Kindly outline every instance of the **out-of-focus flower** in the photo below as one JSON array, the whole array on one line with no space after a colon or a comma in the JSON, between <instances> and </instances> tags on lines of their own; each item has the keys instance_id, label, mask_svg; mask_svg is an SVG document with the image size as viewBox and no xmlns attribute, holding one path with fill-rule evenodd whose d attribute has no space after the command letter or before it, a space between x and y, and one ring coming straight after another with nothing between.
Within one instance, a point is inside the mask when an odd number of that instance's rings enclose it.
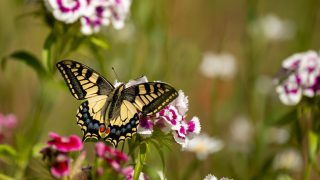
<instances>
[{"instance_id":1,"label":"out-of-focus flower","mask_svg":"<svg viewBox=\"0 0 320 180\"><path fill-rule=\"evenodd\" d=\"M273 127L269 129L267 133L268 133L268 142L270 143L283 144L287 142L290 136L290 134L288 130L283 128L277 128Z\"/></svg>"},{"instance_id":2,"label":"out-of-focus flower","mask_svg":"<svg viewBox=\"0 0 320 180\"><path fill-rule=\"evenodd\" d=\"M70 168L70 158L64 154L58 154L55 159L52 165L51 170L52 175L56 177L56 178L60 178L69 174Z\"/></svg>"},{"instance_id":3,"label":"out-of-focus flower","mask_svg":"<svg viewBox=\"0 0 320 180\"><path fill-rule=\"evenodd\" d=\"M218 178L211 174L209 174L203 179L206 180L218 180ZM224 178L220 178L220 180L231 180L228 178L222 177Z\"/></svg>"},{"instance_id":4,"label":"out-of-focus flower","mask_svg":"<svg viewBox=\"0 0 320 180\"><path fill-rule=\"evenodd\" d=\"M273 163L273 165L274 169L278 170L280 169L284 170L297 171L301 170L303 161L302 160L301 154L296 150L294 149L286 149L275 156Z\"/></svg>"},{"instance_id":5,"label":"out-of-focus flower","mask_svg":"<svg viewBox=\"0 0 320 180\"><path fill-rule=\"evenodd\" d=\"M184 150L196 153L198 159L201 160L205 160L209 154L219 151L223 148L224 145L222 141L218 139L211 137L205 134L200 134L191 139L187 145L184 149Z\"/></svg>"},{"instance_id":6,"label":"out-of-focus flower","mask_svg":"<svg viewBox=\"0 0 320 180\"><path fill-rule=\"evenodd\" d=\"M276 90L279 95L280 100L287 105L295 105L299 103L303 95L309 97L313 97L320 92L320 58L318 54L314 51L307 51L309 52L295 54L291 56L283 61L282 68L276 81L277 85Z\"/></svg>"},{"instance_id":7,"label":"out-of-focus flower","mask_svg":"<svg viewBox=\"0 0 320 180\"><path fill-rule=\"evenodd\" d=\"M257 36L257 37L261 36L269 40L274 41L281 41L290 39L294 37L295 33L295 27L292 21L287 20L283 20L273 14L269 14L267 15L262 17L258 19L251 25L249 29L249 33L253 36Z\"/></svg>"},{"instance_id":8,"label":"out-of-focus flower","mask_svg":"<svg viewBox=\"0 0 320 180\"><path fill-rule=\"evenodd\" d=\"M62 137L55 133L50 132L49 135L52 139L47 142L48 146L43 148L39 153L43 154L43 159L46 160L47 164L50 166L51 174L57 178L59 178L70 175L70 168L72 159L68 156L68 153L74 151L78 151L82 149L83 145L81 140L78 136L72 135L68 137ZM74 166L81 166L81 162L83 161L85 157L85 153L82 153L82 155L80 155L81 159L77 159L76 164L75 162ZM71 176L76 176L76 171L71 174L74 174Z\"/></svg>"},{"instance_id":9,"label":"out-of-focus flower","mask_svg":"<svg viewBox=\"0 0 320 180\"><path fill-rule=\"evenodd\" d=\"M96 142L96 152L97 156L105 160L109 166L110 165L116 172L121 172L123 168L122 165L128 161L128 156L124 153L114 148L110 147L106 145L102 142L98 142L97 144Z\"/></svg>"},{"instance_id":10,"label":"out-of-focus flower","mask_svg":"<svg viewBox=\"0 0 320 180\"><path fill-rule=\"evenodd\" d=\"M253 129L253 125L252 125L247 117L242 115L243 116L239 116L231 123L230 128L230 132L232 140L236 147L239 147L236 149L242 150L246 150L247 146L248 148L248 143L250 142L254 132Z\"/></svg>"},{"instance_id":11,"label":"out-of-focus flower","mask_svg":"<svg viewBox=\"0 0 320 180\"><path fill-rule=\"evenodd\" d=\"M6 137L7 133L10 133L10 129L11 130L15 128L17 123L16 116L12 114L4 115L0 113L0 142Z\"/></svg>"},{"instance_id":12,"label":"out-of-focus flower","mask_svg":"<svg viewBox=\"0 0 320 180\"><path fill-rule=\"evenodd\" d=\"M123 28L125 20L129 13L131 2L131 0L44 0L45 4L48 10L52 12L54 17L58 20L64 22L68 24L73 23L80 19L81 25L81 32L86 35L88 35L99 32L102 26L107 26L111 23L115 29L119 29Z\"/></svg>"},{"instance_id":13,"label":"out-of-focus flower","mask_svg":"<svg viewBox=\"0 0 320 180\"><path fill-rule=\"evenodd\" d=\"M134 168L132 166L128 166L130 167L124 168L122 172L126 179L127 180L132 180L133 178L134 172ZM142 180L148 180L148 178L142 171L139 175L139 178L137 179Z\"/></svg>"},{"instance_id":14,"label":"out-of-focus flower","mask_svg":"<svg viewBox=\"0 0 320 180\"><path fill-rule=\"evenodd\" d=\"M209 52L208 52L203 55L202 63L201 61L200 67L200 71L205 77L212 78L219 78L228 80L233 78L236 72L236 62L235 58L232 54L228 53L223 53L217 54Z\"/></svg>"},{"instance_id":15,"label":"out-of-focus flower","mask_svg":"<svg viewBox=\"0 0 320 180\"><path fill-rule=\"evenodd\" d=\"M72 135L68 137L62 137L55 133L52 132L48 135L52 138L54 138L52 140L48 141L48 145L61 152L65 152L78 151L82 149L83 148L83 144L81 140L78 136L74 135Z\"/></svg>"}]
</instances>

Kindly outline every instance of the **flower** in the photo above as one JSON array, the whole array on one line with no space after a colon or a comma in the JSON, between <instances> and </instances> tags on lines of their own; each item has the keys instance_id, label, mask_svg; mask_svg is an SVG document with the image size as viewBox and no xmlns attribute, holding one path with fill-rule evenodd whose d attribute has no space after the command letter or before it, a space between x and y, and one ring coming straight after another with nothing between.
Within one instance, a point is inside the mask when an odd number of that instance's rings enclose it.
<instances>
[{"instance_id":1,"label":"flower","mask_svg":"<svg viewBox=\"0 0 320 180\"><path fill-rule=\"evenodd\" d=\"M69 175L70 167L70 158L64 154L60 154L56 156L55 160L52 165L51 170L52 175L56 177L57 178L61 178L61 177Z\"/></svg>"},{"instance_id":2,"label":"flower","mask_svg":"<svg viewBox=\"0 0 320 180\"><path fill-rule=\"evenodd\" d=\"M132 180L133 178L134 172L134 168L131 166L128 167L123 169L122 174L125 176L126 180ZM147 180L148 178L142 171L139 175L139 178L137 179L142 180Z\"/></svg>"},{"instance_id":3,"label":"flower","mask_svg":"<svg viewBox=\"0 0 320 180\"><path fill-rule=\"evenodd\" d=\"M274 169L279 170L284 170L297 171L301 170L303 162L302 159L301 155L297 150L290 148L288 149L286 149L276 155L274 159L273 164Z\"/></svg>"},{"instance_id":4,"label":"flower","mask_svg":"<svg viewBox=\"0 0 320 180\"><path fill-rule=\"evenodd\" d=\"M179 90L178 93L178 97L174 100L173 100L171 104L175 107L176 107L179 113L180 114L184 116L188 110L188 103L189 103L187 95L186 97L184 93L182 90Z\"/></svg>"},{"instance_id":5,"label":"flower","mask_svg":"<svg viewBox=\"0 0 320 180\"><path fill-rule=\"evenodd\" d=\"M290 39L294 37L295 33L295 27L292 21L280 19L279 17L274 14L268 14L264 16L260 18L259 18L254 22L252 24L249 28L249 33L253 36L260 37L261 35L265 38L272 41L282 41Z\"/></svg>"},{"instance_id":6,"label":"flower","mask_svg":"<svg viewBox=\"0 0 320 180\"><path fill-rule=\"evenodd\" d=\"M279 128L274 127L270 128L267 132L268 134L267 138L268 136L268 142L270 143L283 144L287 142L290 136L290 132L287 129L283 128Z\"/></svg>"},{"instance_id":7,"label":"flower","mask_svg":"<svg viewBox=\"0 0 320 180\"><path fill-rule=\"evenodd\" d=\"M228 80L233 78L236 71L236 61L233 55L229 53L221 53L217 54L210 52L206 52L208 53L204 53L202 61L200 65L200 72L206 77L210 78L214 78L218 77L222 79Z\"/></svg>"},{"instance_id":8,"label":"flower","mask_svg":"<svg viewBox=\"0 0 320 180\"><path fill-rule=\"evenodd\" d=\"M86 9L88 6L88 2L90 2L91 1L83 0L45 0L45 4L48 10L52 12L53 16L58 20L64 22L68 24L70 23L74 23L76 21L82 16L86 13Z\"/></svg>"},{"instance_id":9,"label":"flower","mask_svg":"<svg viewBox=\"0 0 320 180\"><path fill-rule=\"evenodd\" d=\"M203 179L206 180L218 180L218 178L211 174L209 174ZM222 177L224 178L220 178L220 180L231 180L228 178Z\"/></svg>"},{"instance_id":10,"label":"flower","mask_svg":"<svg viewBox=\"0 0 320 180\"><path fill-rule=\"evenodd\" d=\"M102 26L107 26L112 24L115 29L120 29L124 27L124 22L127 17L128 16L131 4L131 0L45 0L45 4L47 8L53 15L56 19L63 22L69 24L74 23L80 19L81 27L81 32L86 35L91 35L91 34L99 32Z\"/></svg>"},{"instance_id":11,"label":"flower","mask_svg":"<svg viewBox=\"0 0 320 180\"><path fill-rule=\"evenodd\" d=\"M145 137L150 137L152 135L153 129L153 121L148 117L141 117L140 120L140 122L137 128L137 133L141 135L141 136L147 138Z\"/></svg>"},{"instance_id":12,"label":"flower","mask_svg":"<svg viewBox=\"0 0 320 180\"><path fill-rule=\"evenodd\" d=\"M205 160L209 154L219 151L223 148L224 145L222 141L218 139L211 137L205 134L201 134L194 137L194 138L190 140L188 144L184 149L184 150L196 153L198 159L201 160Z\"/></svg>"},{"instance_id":13,"label":"flower","mask_svg":"<svg viewBox=\"0 0 320 180\"><path fill-rule=\"evenodd\" d=\"M72 135L68 137L62 137L55 133L52 132L48 134L52 139L47 142L48 146L44 147L39 153L43 154L43 158L47 163L50 167L51 174L57 178L61 178L61 177L70 175L70 168L72 159L68 156L69 154L67 153L74 151L78 151L82 149L83 145L81 140L78 136ZM80 155L80 159L78 158L74 164L74 166L79 166L79 164L85 157L85 153L82 153L82 155ZM74 171L71 175L72 176L74 175L76 171ZM80 161L78 160L83 159Z\"/></svg>"},{"instance_id":14,"label":"flower","mask_svg":"<svg viewBox=\"0 0 320 180\"><path fill-rule=\"evenodd\" d=\"M0 143L5 138L8 133L10 133L10 131L7 131L13 129L16 127L17 123L16 116L13 114L4 115L0 113Z\"/></svg>"},{"instance_id":15,"label":"flower","mask_svg":"<svg viewBox=\"0 0 320 180\"><path fill-rule=\"evenodd\" d=\"M314 51L309 51L307 52L295 54L291 56L284 60L282 64L282 68L275 82L279 85L277 85L276 90L282 103L286 105L295 105L299 103L303 95L312 98L320 92L320 59L319 54Z\"/></svg>"},{"instance_id":16,"label":"flower","mask_svg":"<svg viewBox=\"0 0 320 180\"><path fill-rule=\"evenodd\" d=\"M243 115L237 116L230 125L230 129L231 141L231 145L237 147L232 149L239 150L245 152L247 152L249 145L248 144L253 141L252 140L254 134L254 130L253 125L247 117L247 116Z\"/></svg>"},{"instance_id":17,"label":"flower","mask_svg":"<svg viewBox=\"0 0 320 180\"><path fill-rule=\"evenodd\" d=\"M116 172L121 172L122 170L121 164L122 166L122 164L127 162L128 160L128 156L124 153L114 148L110 147L106 145L102 142L98 142L97 144L96 142L96 152L97 156L105 160L109 166L110 165Z\"/></svg>"},{"instance_id":18,"label":"flower","mask_svg":"<svg viewBox=\"0 0 320 180\"><path fill-rule=\"evenodd\" d=\"M54 138L52 140L48 141L48 145L61 152L65 152L78 151L82 149L83 147L82 141L81 140L78 136L74 135L72 135L68 137L61 137L57 134L52 132L48 135L52 138Z\"/></svg>"}]
</instances>

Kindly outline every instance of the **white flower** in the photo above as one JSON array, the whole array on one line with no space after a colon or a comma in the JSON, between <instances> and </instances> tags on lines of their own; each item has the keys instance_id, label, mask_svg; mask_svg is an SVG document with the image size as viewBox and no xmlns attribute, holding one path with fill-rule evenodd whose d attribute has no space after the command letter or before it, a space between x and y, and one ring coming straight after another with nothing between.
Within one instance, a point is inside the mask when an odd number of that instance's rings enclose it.
<instances>
[{"instance_id":1,"label":"white flower","mask_svg":"<svg viewBox=\"0 0 320 180\"><path fill-rule=\"evenodd\" d=\"M274 41L281 41L290 39L294 37L295 33L295 28L294 23L288 20L283 20L273 14L269 14L265 16L260 18L255 22L254 22L249 30L252 36L258 36L262 34L264 38Z\"/></svg>"},{"instance_id":2,"label":"white flower","mask_svg":"<svg viewBox=\"0 0 320 180\"><path fill-rule=\"evenodd\" d=\"M126 84L126 88L128 88L128 87L142 83L144 83L148 82L148 80L146 76L142 76L134 80L131 80Z\"/></svg>"},{"instance_id":3,"label":"white flower","mask_svg":"<svg viewBox=\"0 0 320 180\"><path fill-rule=\"evenodd\" d=\"M211 174L209 174L203 179L206 180L218 180L218 178ZM231 180L228 178L222 177L224 178L220 178L220 180Z\"/></svg>"},{"instance_id":4,"label":"white flower","mask_svg":"<svg viewBox=\"0 0 320 180\"><path fill-rule=\"evenodd\" d=\"M294 149L286 149L275 156L273 163L274 170L275 169L282 169L286 170L297 171L301 170L303 161L302 160L301 154L296 150Z\"/></svg>"},{"instance_id":5,"label":"white flower","mask_svg":"<svg viewBox=\"0 0 320 180\"><path fill-rule=\"evenodd\" d=\"M123 28L124 24L124 22L129 13L130 10L131 0L111 0L112 4L111 8L110 8L112 16L111 15L111 20L112 24L115 29L119 29Z\"/></svg>"},{"instance_id":6,"label":"white flower","mask_svg":"<svg viewBox=\"0 0 320 180\"><path fill-rule=\"evenodd\" d=\"M245 116L238 116L231 124L230 129L231 137L233 141L239 150L247 150L248 144L251 140L253 136L254 131L253 130L253 126L250 122L248 118Z\"/></svg>"},{"instance_id":7,"label":"white flower","mask_svg":"<svg viewBox=\"0 0 320 180\"><path fill-rule=\"evenodd\" d=\"M88 0L44 0L45 4L48 10L50 10L55 18L60 21L62 21L66 23L73 23L79 19L79 18L85 14L87 6L88 6L87 1Z\"/></svg>"},{"instance_id":8,"label":"white flower","mask_svg":"<svg viewBox=\"0 0 320 180\"><path fill-rule=\"evenodd\" d=\"M214 175L210 174L209 174L203 179L206 180L218 180Z\"/></svg>"},{"instance_id":9,"label":"white flower","mask_svg":"<svg viewBox=\"0 0 320 180\"><path fill-rule=\"evenodd\" d=\"M269 143L283 144L287 142L290 136L290 134L288 130L283 128L279 128L273 127L268 130L268 139Z\"/></svg>"},{"instance_id":10,"label":"white flower","mask_svg":"<svg viewBox=\"0 0 320 180\"><path fill-rule=\"evenodd\" d=\"M211 137L205 134L201 134L196 136L188 142L186 146L183 150L190 151L196 153L197 157L199 160L203 160L206 159L209 154L219 151L223 148L224 145L222 141L218 139Z\"/></svg>"},{"instance_id":11,"label":"white flower","mask_svg":"<svg viewBox=\"0 0 320 180\"><path fill-rule=\"evenodd\" d=\"M200 72L205 76L209 78L212 78L219 77L222 79L232 79L234 76L236 69L236 61L233 55L229 53L225 53L217 54L209 52L208 52L204 54L202 61L200 65Z\"/></svg>"},{"instance_id":12,"label":"white flower","mask_svg":"<svg viewBox=\"0 0 320 180\"><path fill-rule=\"evenodd\" d=\"M176 107L179 113L179 114L184 115L185 115L188 110L188 97L186 96L185 95L183 91L181 90L178 91L178 96L174 101L173 100L171 104Z\"/></svg>"},{"instance_id":13,"label":"white flower","mask_svg":"<svg viewBox=\"0 0 320 180\"><path fill-rule=\"evenodd\" d=\"M320 92L320 58L317 52L313 51L307 51L307 52L295 54L284 60L282 64L282 68L280 72L284 72L284 77L278 77L276 90L279 95L280 99L284 104L289 105L295 105L299 103L302 98L302 95L309 97L313 97Z\"/></svg>"}]
</instances>

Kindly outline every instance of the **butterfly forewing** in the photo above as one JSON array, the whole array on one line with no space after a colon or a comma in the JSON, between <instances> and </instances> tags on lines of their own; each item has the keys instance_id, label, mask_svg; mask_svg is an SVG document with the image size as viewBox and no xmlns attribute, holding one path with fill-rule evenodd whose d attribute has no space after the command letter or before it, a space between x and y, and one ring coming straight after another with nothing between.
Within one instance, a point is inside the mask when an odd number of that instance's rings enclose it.
<instances>
[{"instance_id":1,"label":"butterfly forewing","mask_svg":"<svg viewBox=\"0 0 320 180\"><path fill-rule=\"evenodd\" d=\"M61 73L65 80L68 86L70 91L74 97L80 100L85 99L96 96L97 95L107 95L114 89L113 85L96 72L90 68L84 65L74 61L70 60L65 60L58 63L57 62L57 67Z\"/></svg>"},{"instance_id":2,"label":"butterfly forewing","mask_svg":"<svg viewBox=\"0 0 320 180\"><path fill-rule=\"evenodd\" d=\"M124 90L123 93L124 99L126 99L132 103L135 107L145 115L151 115L157 113L177 97L178 94L176 90L171 86L165 83L157 82L150 82L146 83L143 83L132 86Z\"/></svg>"}]
</instances>

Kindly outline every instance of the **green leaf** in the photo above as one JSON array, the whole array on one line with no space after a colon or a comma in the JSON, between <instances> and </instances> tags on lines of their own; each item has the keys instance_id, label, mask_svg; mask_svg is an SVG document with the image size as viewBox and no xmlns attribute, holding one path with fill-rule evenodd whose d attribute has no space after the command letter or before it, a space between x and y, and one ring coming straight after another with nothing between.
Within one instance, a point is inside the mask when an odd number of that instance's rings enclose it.
<instances>
[{"instance_id":1,"label":"green leaf","mask_svg":"<svg viewBox=\"0 0 320 180\"><path fill-rule=\"evenodd\" d=\"M153 144L160 157L162 164L162 170L164 173L166 168L165 163L165 158L164 154L163 149L156 141L153 140L149 141Z\"/></svg>"},{"instance_id":2,"label":"green leaf","mask_svg":"<svg viewBox=\"0 0 320 180\"><path fill-rule=\"evenodd\" d=\"M9 145L4 144L0 144L0 157L15 157L17 154L15 149Z\"/></svg>"},{"instance_id":3,"label":"green leaf","mask_svg":"<svg viewBox=\"0 0 320 180\"><path fill-rule=\"evenodd\" d=\"M4 68L8 59L11 59L19 61L25 63L30 66L30 67L36 71L39 77L43 77L43 75L46 75L46 72L44 68L37 57L29 52L21 50L22 51L17 51L7 56L2 59L2 68Z\"/></svg>"},{"instance_id":4,"label":"green leaf","mask_svg":"<svg viewBox=\"0 0 320 180\"><path fill-rule=\"evenodd\" d=\"M44 64L49 71L51 67L52 69L51 62L51 48L54 43L56 39L54 34L52 31L47 37L44 43L43 49L42 52L42 57Z\"/></svg>"},{"instance_id":5,"label":"green leaf","mask_svg":"<svg viewBox=\"0 0 320 180\"><path fill-rule=\"evenodd\" d=\"M101 38L95 37L91 37L90 40L94 45L99 47L103 49L107 49L109 46L107 42L105 42L107 41Z\"/></svg>"},{"instance_id":6,"label":"green leaf","mask_svg":"<svg viewBox=\"0 0 320 180\"><path fill-rule=\"evenodd\" d=\"M309 146L309 157L312 163L314 163L316 160L317 155L318 143L319 138L318 138L317 134L312 131L310 131L308 132Z\"/></svg>"},{"instance_id":7,"label":"green leaf","mask_svg":"<svg viewBox=\"0 0 320 180\"><path fill-rule=\"evenodd\" d=\"M144 163L145 163L147 151L148 151L148 144L146 143L142 143L140 146L139 153L137 159L137 160L134 171L133 180L138 180L139 178L139 176L143 168Z\"/></svg>"},{"instance_id":8,"label":"green leaf","mask_svg":"<svg viewBox=\"0 0 320 180\"><path fill-rule=\"evenodd\" d=\"M273 119L268 122L269 125L279 125L279 126L288 124L297 120L298 119L297 108L295 108L287 112L279 117Z\"/></svg>"}]
</instances>

